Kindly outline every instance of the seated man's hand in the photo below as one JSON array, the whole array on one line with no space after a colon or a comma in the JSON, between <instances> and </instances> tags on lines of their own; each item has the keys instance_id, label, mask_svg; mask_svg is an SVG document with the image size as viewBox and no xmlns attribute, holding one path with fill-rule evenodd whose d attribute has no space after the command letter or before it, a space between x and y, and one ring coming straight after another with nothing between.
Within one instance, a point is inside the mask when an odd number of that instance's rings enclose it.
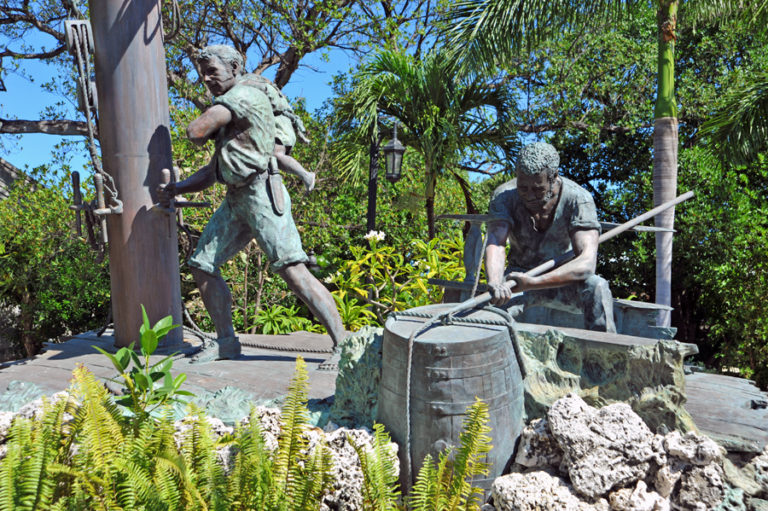
<instances>
[{"instance_id":1,"label":"seated man's hand","mask_svg":"<svg viewBox=\"0 0 768 511\"><path fill-rule=\"evenodd\" d=\"M523 292L534 288L535 282L535 277L530 276L524 273L516 272L512 272L506 275L506 280L514 280L517 284L510 291L510 293L515 292Z\"/></svg>"},{"instance_id":2,"label":"seated man's hand","mask_svg":"<svg viewBox=\"0 0 768 511\"><path fill-rule=\"evenodd\" d=\"M489 284L490 291L491 295L491 304L499 306L504 304L510 300L512 296L512 291L503 283L498 284Z\"/></svg>"}]
</instances>

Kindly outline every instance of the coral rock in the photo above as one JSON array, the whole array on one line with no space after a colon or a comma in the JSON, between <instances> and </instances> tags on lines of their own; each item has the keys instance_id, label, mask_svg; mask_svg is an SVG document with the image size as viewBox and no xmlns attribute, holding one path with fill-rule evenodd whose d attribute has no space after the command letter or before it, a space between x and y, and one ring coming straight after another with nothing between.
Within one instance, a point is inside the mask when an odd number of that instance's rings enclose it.
<instances>
[{"instance_id":1,"label":"coral rock","mask_svg":"<svg viewBox=\"0 0 768 511\"><path fill-rule=\"evenodd\" d=\"M556 439L551 433L546 419L535 419L528 424L521 433L519 448L515 459L515 463L527 468L541 468L556 467L561 463L563 454L562 450L559 446Z\"/></svg>"},{"instance_id":2,"label":"coral rock","mask_svg":"<svg viewBox=\"0 0 768 511\"><path fill-rule=\"evenodd\" d=\"M494 506L499 511L529 511L552 510L587 511L605 511L609 510L607 502L603 501L593 504L583 501L573 492L573 488L564 480L543 471L534 471L525 474L513 473L495 479L492 485L492 491Z\"/></svg>"},{"instance_id":3,"label":"coral rock","mask_svg":"<svg viewBox=\"0 0 768 511\"><path fill-rule=\"evenodd\" d=\"M561 470L568 473L574 488L580 493L591 498L596 498L605 494L613 488L633 485L639 480L645 478L656 455L654 449L654 436L644 422L625 403L616 403L598 410L589 406L579 397L573 393L553 403L548 414L550 429L564 452Z\"/></svg>"},{"instance_id":4,"label":"coral rock","mask_svg":"<svg viewBox=\"0 0 768 511\"><path fill-rule=\"evenodd\" d=\"M676 495L673 495L673 501L677 508L685 510L691 510L702 511L715 509L723 500L725 492L724 478L722 468L716 464L711 464L703 467L695 466L681 475L680 487Z\"/></svg>"},{"instance_id":5,"label":"coral rock","mask_svg":"<svg viewBox=\"0 0 768 511\"><path fill-rule=\"evenodd\" d=\"M609 497L610 504L613 511L670 511L670 502L659 494L653 491L647 491L647 486L643 481L639 481L634 489L628 488L624 488L611 493Z\"/></svg>"},{"instance_id":6,"label":"coral rock","mask_svg":"<svg viewBox=\"0 0 768 511\"><path fill-rule=\"evenodd\" d=\"M686 433L683 437L679 431L672 431L665 436L664 443L665 448L668 454L684 461L695 465L704 466L716 461L720 461L722 456L720 447L712 440L707 437L691 432Z\"/></svg>"}]
</instances>

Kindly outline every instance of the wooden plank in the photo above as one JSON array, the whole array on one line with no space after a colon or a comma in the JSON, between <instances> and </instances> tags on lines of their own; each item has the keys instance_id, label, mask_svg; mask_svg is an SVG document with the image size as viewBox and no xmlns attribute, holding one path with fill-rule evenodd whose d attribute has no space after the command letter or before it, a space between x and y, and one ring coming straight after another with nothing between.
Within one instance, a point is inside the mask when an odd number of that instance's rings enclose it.
<instances>
[{"instance_id":1,"label":"wooden plank","mask_svg":"<svg viewBox=\"0 0 768 511\"><path fill-rule=\"evenodd\" d=\"M724 375L704 373L694 373L686 376L686 388L687 402L685 406L702 432L718 441L728 449L733 451L760 452L768 445L768 408L753 408L753 402L768 400L768 395L755 386L750 380Z\"/></svg>"}]
</instances>

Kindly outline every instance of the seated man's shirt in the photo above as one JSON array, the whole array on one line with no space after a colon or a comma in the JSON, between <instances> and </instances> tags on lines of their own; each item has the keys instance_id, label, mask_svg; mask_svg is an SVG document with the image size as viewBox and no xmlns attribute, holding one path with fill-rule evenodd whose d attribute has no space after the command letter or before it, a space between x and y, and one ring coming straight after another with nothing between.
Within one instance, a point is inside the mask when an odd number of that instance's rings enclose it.
<instances>
[{"instance_id":1,"label":"seated man's shirt","mask_svg":"<svg viewBox=\"0 0 768 511\"><path fill-rule=\"evenodd\" d=\"M502 185L495 190L489 208L489 214L508 222L510 229L507 251L507 265L512 268L522 270L529 270L572 249L571 234L578 230L600 230L601 226L597 219L596 208L592 196L584 189L574 182L561 176L562 185L559 200L554 212L552 222L548 229L541 232L535 229L534 223L517 191L516 179Z\"/></svg>"}]
</instances>

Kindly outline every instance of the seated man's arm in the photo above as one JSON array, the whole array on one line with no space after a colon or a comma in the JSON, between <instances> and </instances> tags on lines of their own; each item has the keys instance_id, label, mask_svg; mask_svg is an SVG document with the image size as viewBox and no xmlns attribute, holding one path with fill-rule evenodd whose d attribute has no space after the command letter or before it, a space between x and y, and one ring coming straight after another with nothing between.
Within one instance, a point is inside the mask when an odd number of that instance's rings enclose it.
<instances>
[{"instance_id":1,"label":"seated man's arm","mask_svg":"<svg viewBox=\"0 0 768 511\"><path fill-rule=\"evenodd\" d=\"M510 230L507 222L491 222L488 227L488 239L485 253L486 261L486 272L488 279L488 284L491 288L492 300L492 304L499 305L505 303L512 297L512 291L503 285L505 280L504 274L506 255L506 244Z\"/></svg>"},{"instance_id":2,"label":"seated man's arm","mask_svg":"<svg viewBox=\"0 0 768 511\"><path fill-rule=\"evenodd\" d=\"M594 274L596 266L599 231L593 230L576 230L571 235L571 241L575 255L574 259L551 271L542 275L534 277L528 276L522 273L511 273L506 277L517 282L516 291L522 291L561 287L572 283L585 281Z\"/></svg>"}]
</instances>

